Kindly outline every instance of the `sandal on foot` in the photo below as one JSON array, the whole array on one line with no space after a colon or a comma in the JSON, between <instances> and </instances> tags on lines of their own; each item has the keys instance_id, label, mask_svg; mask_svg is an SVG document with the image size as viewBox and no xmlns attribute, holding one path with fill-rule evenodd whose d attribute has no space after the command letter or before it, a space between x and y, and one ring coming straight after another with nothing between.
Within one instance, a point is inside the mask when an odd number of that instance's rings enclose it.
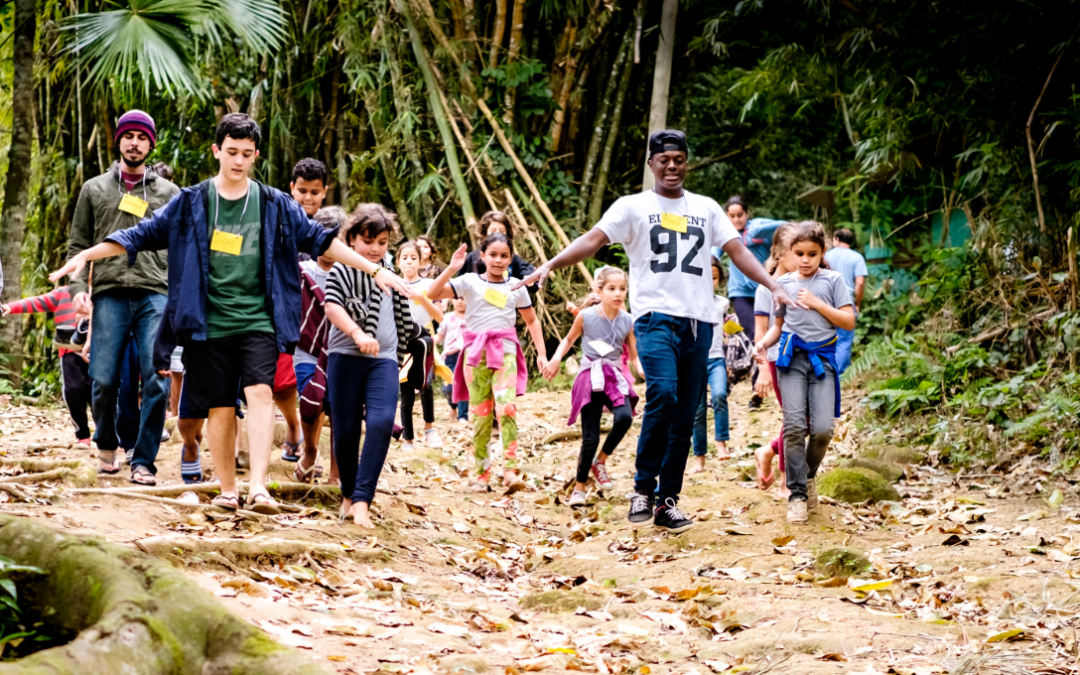
<instances>
[{"instance_id":1,"label":"sandal on foot","mask_svg":"<svg viewBox=\"0 0 1080 675\"><path fill-rule=\"evenodd\" d=\"M280 506L267 493L256 493L253 495L249 494L248 498L245 505L247 509L263 515L278 515L282 513Z\"/></svg>"},{"instance_id":2,"label":"sandal on foot","mask_svg":"<svg viewBox=\"0 0 1080 675\"><path fill-rule=\"evenodd\" d=\"M182 479L185 484L191 484L203 482L204 479L201 466L201 458L198 458L192 462L181 461L181 475Z\"/></svg>"},{"instance_id":3,"label":"sandal on foot","mask_svg":"<svg viewBox=\"0 0 1080 675\"><path fill-rule=\"evenodd\" d=\"M301 446L303 442L303 437L302 435L296 443L291 443L286 440L281 455L282 460L293 463L298 462L301 456Z\"/></svg>"},{"instance_id":4,"label":"sandal on foot","mask_svg":"<svg viewBox=\"0 0 1080 675\"><path fill-rule=\"evenodd\" d=\"M211 507L213 507L217 510L230 511L236 511L239 507L239 501L237 496L231 495L221 494L211 500Z\"/></svg>"},{"instance_id":5,"label":"sandal on foot","mask_svg":"<svg viewBox=\"0 0 1080 675\"><path fill-rule=\"evenodd\" d=\"M98 457L99 463L98 474L107 475L114 475L119 473L120 467L116 462L115 451L98 451Z\"/></svg>"},{"instance_id":6,"label":"sandal on foot","mask_svg":"<svg viewBox=\"0 0 1080 675\"><path fill-rule=\"evenodd\" d=\"M314 478L321 476L320 465L312 465L306 469L298 462L293 471L294 477L298 482L304 483L308 483L312 482Z\"/></svg>"},{"instance_id":7,"label":"sandal on foot","mask_svg":"<svg viewBox=\"0 0 1080 675\"><path fill-rule=\"evenodd\" d=\"M130 478L130 482L136 484L146 486L152 486L156 485L156 479L153 473L144 466L138 465L132 469L132 473Z\"/></svg>"}]
</instances>

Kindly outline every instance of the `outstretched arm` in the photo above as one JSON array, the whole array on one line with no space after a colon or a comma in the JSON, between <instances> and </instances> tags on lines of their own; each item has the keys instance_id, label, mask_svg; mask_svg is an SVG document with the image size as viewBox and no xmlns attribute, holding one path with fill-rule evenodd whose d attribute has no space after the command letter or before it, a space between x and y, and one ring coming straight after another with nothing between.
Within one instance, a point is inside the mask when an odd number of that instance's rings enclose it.
<instances>
[{"instance_id":1,"label":"outstretched arm","mask_svg":"<svg viewBox=\"0 0 1080 675\"><path fill-rule=\"evenodd\" d=\"M544 342L541 325L532 306L518 310L526 325L537 351L537 365L539 370L543 372L547 365L546 346Z\"/></svg>"},{"instance_id":2,"label":"outstretched arm","mask_svg":"<svg viewBox=\"0 0 1080 675\"><path fill-rule=\"evenodd\" d=\"M116 256L124 254L126 250L123 245L107 241L82 251L73 257L62 267L49 275L50 281L55 282L66 276L70 275L73 279L77 277L87 263L93 260Z\"/></svg>"},{"instance_id":3,"label":"outstretched arm","mask_svg":"<svg viewBox=\"0 0 1080 675\"><path fill-rule=\"evenodd\" d=\"M567 248L516 285L512 290L516 290L524 286L531 286L535 284L542 288L547 278L552 272L581 262L591 257L601 248L611 242L608 237L602 230L595 228L574 240Z\"/></svg>"},{"instance_id":4,"label":"outstretched arm","mask_svg":"<svg viewBox=\"0 0 1080 675\"><path fill-rule=\"evenodd\" d=\"M324 255L334 261L369 274L382 270L374 276L375 283L384 291L396 290L409 299L415 294L410 285L392 272L361 256L339 239L334 239Z\"/></svg>"},{"instance_id":5,"label":"outstretched arm","mask_svg":"<svg viewBox=\"0 0 1080 675\"><path fill-rule=\"evenodd\" d=\"M558 373L561 361L583 332L583 324L584 320L581 314L578 314L575 319L567 335L560 343L554 355L552 356L543 370L542 374L546 379L550 380L555 377Z\"/></svg>"}]
</instances>

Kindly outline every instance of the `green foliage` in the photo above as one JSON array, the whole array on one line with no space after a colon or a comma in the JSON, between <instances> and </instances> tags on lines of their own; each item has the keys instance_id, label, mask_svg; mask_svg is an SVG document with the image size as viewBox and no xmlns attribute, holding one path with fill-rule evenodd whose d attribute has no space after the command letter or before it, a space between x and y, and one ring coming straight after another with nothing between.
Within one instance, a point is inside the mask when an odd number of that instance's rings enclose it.
<instances>
[{"instance_id":1,"label":"green foliage","mask_svg":"<svg viewBox=\"0 0 1080 675\"><path fill-rule=\"evenodd\" d=\"M20 575L35 574L42 574L43 570L35 567L18 565L12 559L0 555L0 656L9 644L17 648L21 643L29 638L33 640L36 634L32 627L26 626L22 616L22 612L18 605L18 591L16 581Z\"/></svg>"}]
</instances>

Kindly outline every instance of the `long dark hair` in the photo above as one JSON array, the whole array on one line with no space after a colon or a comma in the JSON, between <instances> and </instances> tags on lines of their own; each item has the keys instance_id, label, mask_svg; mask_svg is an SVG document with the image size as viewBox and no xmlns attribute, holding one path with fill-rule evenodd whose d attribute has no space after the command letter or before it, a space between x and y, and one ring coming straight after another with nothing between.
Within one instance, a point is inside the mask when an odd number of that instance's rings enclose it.
<instances>
[{"instance_id":1,"label":"long dark hair","mask_svg":"<svg viewBox=\"0 0 1080 675\"><path fill-rule=\"evenodd\" d=\"M793 225L794 230L787 245L792 248L799 243L807 242L819 245L823 254L827 250L825 244L826 238L824 228L820 223L810 220L795 222ZM823 256L820 267L826 269L830 269Z\"/></svg>"}]
</instances>

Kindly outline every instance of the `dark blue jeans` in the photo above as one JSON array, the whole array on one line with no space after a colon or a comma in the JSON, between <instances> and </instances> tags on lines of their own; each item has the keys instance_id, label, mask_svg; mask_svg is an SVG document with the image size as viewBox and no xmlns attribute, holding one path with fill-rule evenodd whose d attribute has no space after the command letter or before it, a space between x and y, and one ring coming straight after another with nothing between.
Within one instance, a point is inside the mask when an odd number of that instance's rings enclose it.
<instances>
[{"instance_id":1,"label":"dark blue jeans","mask_svg":"<svg viewBox=\"0 0 1080 675\"><path fill-rule=\"evenodd\" d=\"M452 399L452 384L448 384L443 386L443 392L447 399L452 409L456 410L458 420L467 420L469 403L466 399L455 404ZM445 364L452 372L455 371L460 352L443 355Z\"/></svg>"},{"instance_id":2,"label":"dark blue jeans","mask_svg":"<svg viewBox=\"0 0 1080 675\"><path fill-rule=\"evenodd\" d=\"M330 353L327 366L328 392L332 410L331 421L335 441L334 450L341 481L342 494L354 502L371 503L388 451L397 410L399 387L399 371L396 359L374 358ZM366 426L362 453L360 447L362 425L366 421Z\"/></svg>"},{"instance_id":3,"label":"dark blue jeans","mask_svg":"<svg viewBox=\"0 0 1080 675\"><path fill-rule=\"evenodd\" d=\"M726 442L730 439L727 390L726 358L709 358L707 367L708 388L711 392L711 404L714 411L715 441L722 441ZM693 434L693 449L694 455L703 457L707 455L708 448L707 431L707 390L703 388L700 402L696 416Z\"/></svg>"},{"instance_id":4,"label":"dark blue jeans","mask_svg":"<svg viewBox=\"0 0 1080 675\"><path fill-rule=\"evenodd\" d=\"M695 416L706 381L706 371L713 330L711 324L651 311L637 320L634 327L639 353L647 382L646 402L639 440L636 466L635 491L643 495L655 494L660 504L669 498L678 501L689 451Z\"/></svg>"},{"instance_id":5,"label":"dark blue jeans","mask_svg":"<svg viewBox=\"0 0 1080 675\"><path fill-rule=\"evenodd\" d=\"M116 429L120 448L127 450L135 447L138 439L140 423L140 412L139 395L140 373L138 357L138 350L133 337L129 336L123 359L120 376L116 424Z\"/></svg>"},{"instance_id":6,"label":"dark blue jeans","mask_svg":"<svg viewBox=\"0 0 1080 675\"><path fill-rule=\"evenodd\" d=\"M116 419L121 370L129 336L135 341L138 353L138 365L142 383L140 420L132 467L142 466L156 474L155 462L161 439L169 393L169 378L159 376L153 368L153 347L167 296L149 291L130 291L106 292L94 297L90 367L90 375L93 380L92 409L96 427L95 442L101 451L114 451L118 446Z\"/></svg>"}]
</instances>

